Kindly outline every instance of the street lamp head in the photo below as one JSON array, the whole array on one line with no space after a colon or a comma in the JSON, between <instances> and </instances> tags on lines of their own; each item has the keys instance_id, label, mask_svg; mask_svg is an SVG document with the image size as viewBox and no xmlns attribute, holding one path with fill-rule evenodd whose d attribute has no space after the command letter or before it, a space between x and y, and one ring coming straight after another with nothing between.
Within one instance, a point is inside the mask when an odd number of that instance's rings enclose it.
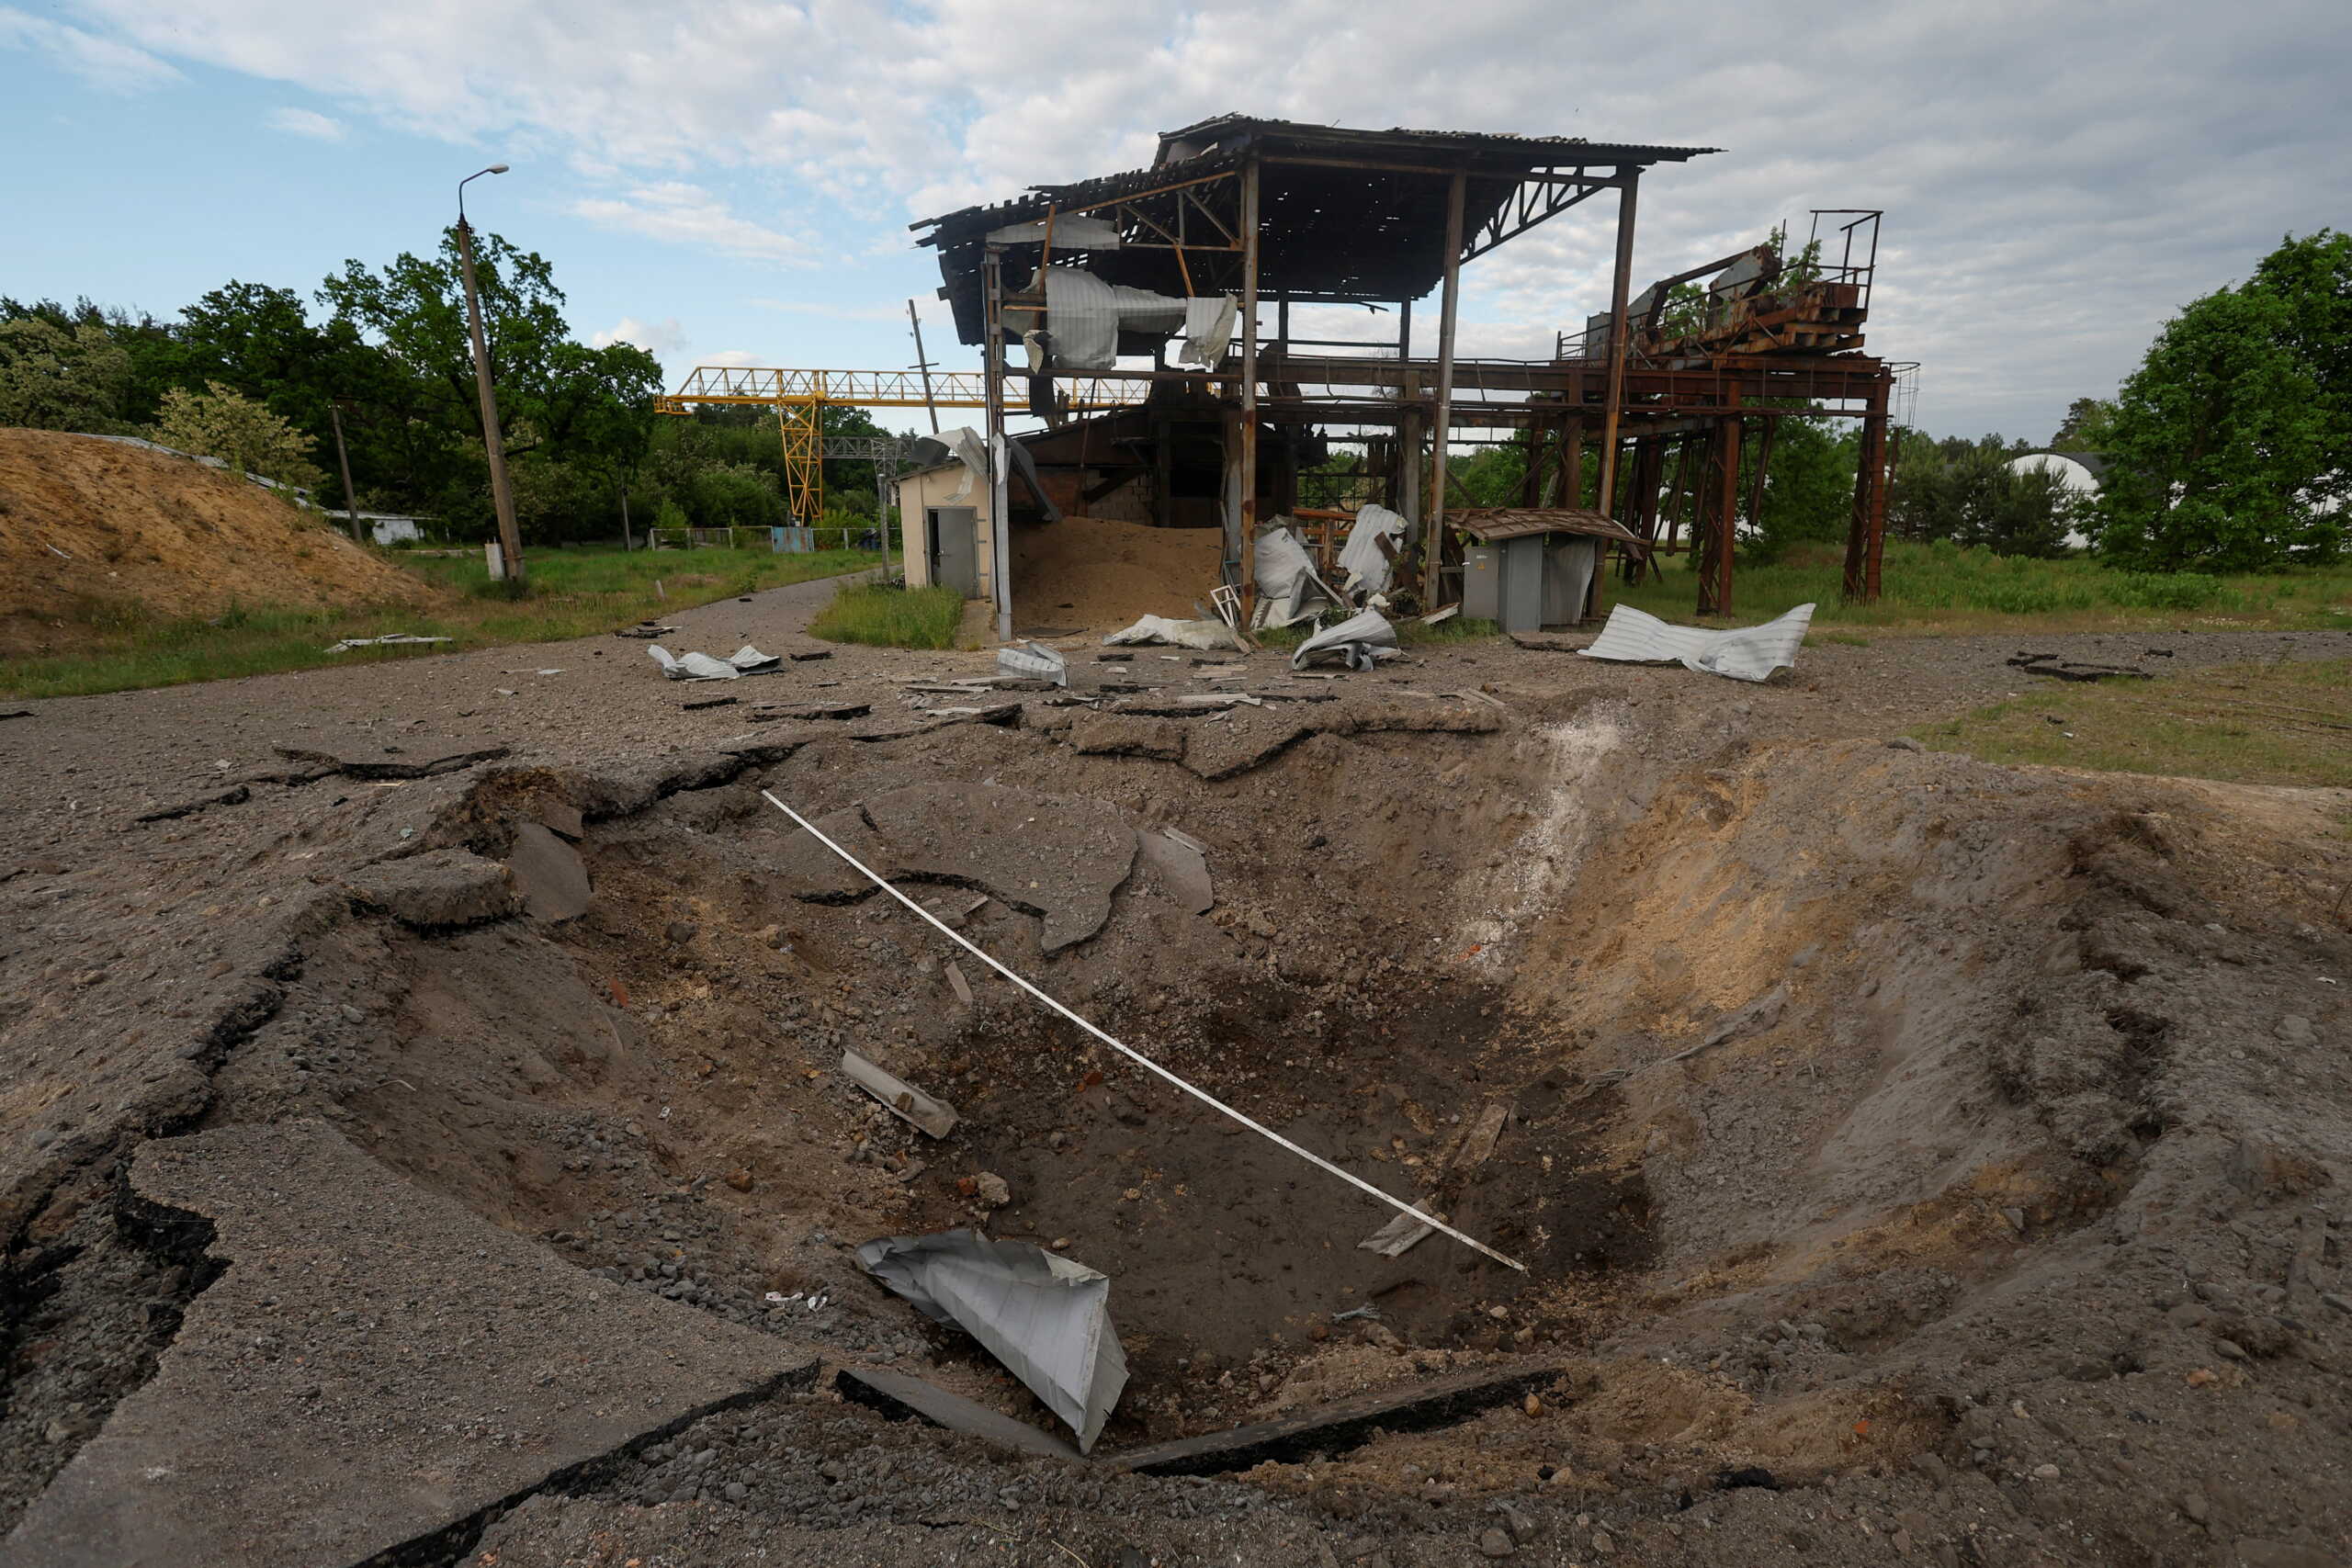
<instances>
[{"instance_id":1,"label":"street lamp head","mask_svg":"<svg viewBox=\"0 0 2352 1568\"><path fill-rule=\"evenodd\" d=\"M458 190L459 222L461 228L465 226L463 201L464 186L473 179L481 177L486 175L502 175L508 172L510 166L503 163L491 164L458 182Z\"/></svg>"}]
</instances>

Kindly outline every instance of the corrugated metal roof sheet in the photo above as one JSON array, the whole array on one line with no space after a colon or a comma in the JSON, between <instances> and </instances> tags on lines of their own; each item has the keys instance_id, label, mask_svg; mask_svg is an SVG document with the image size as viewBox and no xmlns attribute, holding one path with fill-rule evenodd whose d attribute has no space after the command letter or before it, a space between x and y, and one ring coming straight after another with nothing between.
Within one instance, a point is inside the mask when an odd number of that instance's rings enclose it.
<instances>
[{"instance_id":1,"label":"corrugated metal roof sheet","mask_svg":"<svg viewBox=\"0 0 2352 1568\"><path fill-rule=\"evenodd\" d=\"M1628 545L1639 554L1647 548L1640 538L1618 522L1594 510L1578 508L1487 508L1447 512L1445 525L1459 528L1482 542L1488 543L1544 533L1572 533L1602 538Z\"/></svg>"}]
</instances>

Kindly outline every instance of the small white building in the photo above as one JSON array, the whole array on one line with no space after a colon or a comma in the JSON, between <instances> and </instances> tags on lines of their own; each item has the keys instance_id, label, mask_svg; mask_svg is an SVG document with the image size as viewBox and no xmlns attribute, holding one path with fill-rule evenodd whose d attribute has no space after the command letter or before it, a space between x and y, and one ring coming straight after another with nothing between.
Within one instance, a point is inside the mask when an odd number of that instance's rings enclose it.
<instances>
[{"instance_id":1,"label":"small white building","mask_svg":"<svg viewBox=\"0 0 2352 1568\"><path fill-rule=\"evenodd\" d=\"M995 540L989 512L989 490L960 460L952 459L899 475L895 479L904 549L905 576L909 588L941 584L956 588L964 598L994 600Z\"/></svg>"}]
</instances>

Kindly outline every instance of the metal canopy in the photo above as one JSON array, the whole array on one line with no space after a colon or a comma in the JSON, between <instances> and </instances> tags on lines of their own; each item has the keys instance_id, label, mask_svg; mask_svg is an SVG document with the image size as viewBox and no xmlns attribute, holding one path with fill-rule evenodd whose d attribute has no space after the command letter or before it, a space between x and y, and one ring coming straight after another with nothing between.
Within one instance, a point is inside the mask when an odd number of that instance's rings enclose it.
<instances>
[{"instance_id":1,"label":"metal canopy","mask_svg":"<svg viewBox=\"0 0 2352 1568\"><path fill-rule=\"evenodd\" d=\"M1413 130L1362 130L1227 116L1163 135L1154 166L1077 183L1037 187L1022 197L922 220L918 243L940 248L944 297L954 308L960 341L976 345L984 340L982 273L987 235L1005 227L1081 211L1116 221L1125 241L1119 249L1082 253L1088 268L1107 281L1176 297L1240 291L1240 175L1253 160L1260 166L1259 288L1261 296L1388 303L1426 296L1444 276L1448 189L1457 171L1464 180L1462 258L1476 255L1653 163L1684 161L1714 149L1591 142L1580 139ZM1009 259L1007 287L1022 288L1037 253L1021 245Z\"/></svg>"}]
</instances>

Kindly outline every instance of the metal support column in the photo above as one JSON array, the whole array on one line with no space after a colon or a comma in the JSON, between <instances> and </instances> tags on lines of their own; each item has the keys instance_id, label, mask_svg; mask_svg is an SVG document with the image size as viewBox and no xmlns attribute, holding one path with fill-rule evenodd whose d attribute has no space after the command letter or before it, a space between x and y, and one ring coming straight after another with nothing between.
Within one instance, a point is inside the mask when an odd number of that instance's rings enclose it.
<instances>
[{"instance_id":1,"label":"metal support column","mask_svg":"<svg viewBox=\"0 0 2352 1568\"><path fill-rule=\"evenodd\" d=\"M1003 299L1002 248L991 245L986 251L984 265L984 319L985 438L988 458L991 551L989 576L1000 641L1009 642L1012 636L1012 602L1010 556L1008 462L1003 449L1005 420L1001 326Z\"/></svg>"},{"instance_id":2,"label":"metal support column","mask_svg":"<svg viewBox=\"0 0 2352 1568\"><path fill-rule=\"evenodd\" d=\"M1621 169L1620 205L1611 290L1611 325L1606 374L1598 508L1613 516L1619 452L1618 429L1623 395L1625 366L1629 347L1627 317L1635 218L1638 169Z\"/></svg>"},{"instance_id":3,"label":"metal support column","mask_svg":"<svg viewBox=\"0 0 2352 1568\"><path fill-rule=\"evenodd\" d=\"M1843 598L1849 603L1875 603L1880 595L1888 461L1888 382L1883 378L1871 389L1860 432L1856 486L1844 573Z\"/></svg>"},{"instance_id":4,"label":"metal support column","mask_svg":"<svg viewBox=\"0 0 2352 1568\"><path fill-rule=\"evenodd\" d=\"M1247 614L1254 608L1254 546L1258 527L1259 345L1260 210L1261 163L1253 156L1243 167L1241 180L1241 215L1243 252L1243 284L1240 311L1241 352L1239 498L1240 561L1238 584Z\"/></svg>"},{"instance_id":5,"label":"metal support column","mask_svg":"<svg viewBox=\"0 0 2352 1568\"><path fill-rule=\"evenodd\" d=\"M1461 258L1467 176L1457 171L1450 178L1447 195L1444 264L1442 293L1437 382L1432 423L1432 492L1428 526L1424 530L1422 607L1425 613L1440 607L1444 520L1447 505L1447 477Z\"/></svg>"},{"instance_id":6,"label":"metal support column","mask_svg":"<svg viewBox=\"0 0 2352 1568\"><path fill-rule=\"evenodd\" d=\"M1729 615L1733 611L1732 592L1734 540L1739 499L1739 473L1745 427L1737 413L1738 397L1736 389L1726 393L1728 412L1715 425L1713 463L1708 477L1708 490L1702 512L1704 532L1700 543L1704 552L1701 560L1696 610L1699 615Z\"/></svg>"}]
</instances>

